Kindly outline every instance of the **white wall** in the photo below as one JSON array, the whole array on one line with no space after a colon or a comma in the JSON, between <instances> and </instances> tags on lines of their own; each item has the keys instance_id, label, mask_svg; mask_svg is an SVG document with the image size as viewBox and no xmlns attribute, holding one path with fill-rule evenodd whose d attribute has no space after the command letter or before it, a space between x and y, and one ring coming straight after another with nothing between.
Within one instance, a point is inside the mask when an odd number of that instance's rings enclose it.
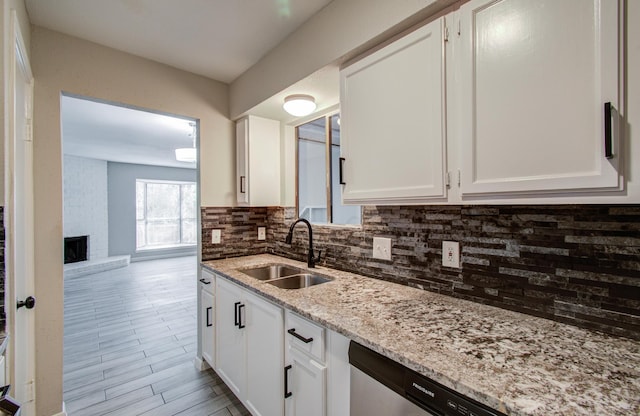
<instances>
[{"instance_id":1,"label":"white wall","mask_svg":"<svg viewBox=\"0 0 640 416\"><path fill-rule=\"evenodd\" d=\"M64 155L64 181L63 185L64 195L64 222L63 227L64 237L71 237L89 235L89 259L100 259L108 256L109 229L108 224L107 166L107 161Z\"/></svg>"},{"instance_id":2,"label":"white wall","mask_svg":"<svg viewBox=\"0 0 640 416\"><path fill-rule=\"evenodd\" d=\"M38 300L36 319L36 345L47 347L36 350L38 395L37 414L45 416L56 414L62 407L63 352L64 314L62 247L63 240L62 167L60 96L64 92L193 118L200 120L200 178L201 204L207 206L233 206L235 201L235 148L233 123L228 117L228 85L148 60L53 31L34 26L31 33L32 68L35 79L34 112L35 248L35 296Z\"/></svg>"}]
</instances>

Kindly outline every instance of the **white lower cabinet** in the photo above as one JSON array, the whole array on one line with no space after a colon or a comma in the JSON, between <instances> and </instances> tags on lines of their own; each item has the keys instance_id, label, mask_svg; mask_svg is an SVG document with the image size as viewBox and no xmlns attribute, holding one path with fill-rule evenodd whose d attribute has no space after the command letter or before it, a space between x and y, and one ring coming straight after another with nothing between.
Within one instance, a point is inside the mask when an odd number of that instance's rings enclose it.
<instances>
[{"instance_id":1,"label":"white lower cabinet","mask_svg":"<svg viewBox=\"0 0 640 416\"><path fill-rule=\"evenodd\" d=\"M326 366L317 362L304 353L289 344L287 348L288 360L289 364L285 367L288 391L285 392L286 401L285 412L286 416L326 416L326 376L327 370Z\"/></svg>"},{"instance_id":2,"label":"white lower cabinet","mask_svg":"<svg viewBox=\"0 0 640 416\"><path fill-rule=\"evenodd\" d=\"M215 320L215 296L214 292L215 286L214 276L206 270L202 268L201 273L201 277L199 285L199 299L200 311L199 316L200 338L200 350L202 359L212 368L215 368L215 330L214 326Z\"/></svg>"},{"instance_id":3,"label":"white lower cabinet","mask_svg":"<svg viewBox=\"0 0 640 416\"><path fill-rule=\"evenodd\" d=\"M283 313L282 309L250 293L245 293L245 299L247 311L246 317L247 345L246 357L247 375L246 405L253 415L258 416L282 415L284 405L282 400L284 393L283 356Z\"/></svg>"},{"instance_id":4,"label":"white lower cabinet","mask_svg":"<svg viewBox=\"0 0 640 416\"><path fill-rule=\"evenodd\" d=\"M254 293L218 276L215 280L214 324L215 332L215 370L227 385L254 416L342 416L349 414L349 386L348 339L295 314L275 305Z\"/></svg>"},{"instance_id":5,"label":"white lower cabinet","mask_svg":"<svg viewBox=\"0 0 640 416\"><path fill-rule=\"evenodd\" d=\"M214 336L215 338L214 321L214 296L209 292L201 288L200 294L202 313L201 327L202 341L202 358L213 368L215 367L214 362Z\"/></svg>"},{"instance_id":6,"label":"white lower cabinet","mask_svg":"<svg viewBox=\"0 0 640 416\"><path fill-rule=\"evenodd\" d=\"M245 395L246 375L246 335L245 326L238 323L238 317L244 312L239 307L242 303L244 289L221 278L216 278L216 289L217 298L216 307L216 365L215 369L218 374L237 397L243 400Z\"/></svg>"},{"instance_id":7,"label":"white lower cabinet","mask_svg":"<svg viewBox=\"0 0 640 416\"><path fill-rule=\"evenodd\" d=\"M284 376L283 371L283 314L282 309L250 293L246 290L222 278L217 278L216 283L217 353L216 372L250 411L255 416L283 415Z\"/></svg>"}]
</instances>

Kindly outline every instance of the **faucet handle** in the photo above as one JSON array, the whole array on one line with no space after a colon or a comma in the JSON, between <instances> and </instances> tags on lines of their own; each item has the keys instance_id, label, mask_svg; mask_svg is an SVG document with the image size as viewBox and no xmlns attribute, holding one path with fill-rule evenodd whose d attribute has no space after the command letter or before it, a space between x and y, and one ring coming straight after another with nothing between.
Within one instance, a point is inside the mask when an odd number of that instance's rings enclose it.
<instances>
[{"instance_id":1,"label":"faucet handle","mask_svg":"<svg viewBox=\"0 0 640 416\"><path fill-rule=\"evenodd\" d=\"M314 262L320 262L322 251L323 250L319 250L318 253L317 257L314 260Z\"/></svg>"}]
</instances>

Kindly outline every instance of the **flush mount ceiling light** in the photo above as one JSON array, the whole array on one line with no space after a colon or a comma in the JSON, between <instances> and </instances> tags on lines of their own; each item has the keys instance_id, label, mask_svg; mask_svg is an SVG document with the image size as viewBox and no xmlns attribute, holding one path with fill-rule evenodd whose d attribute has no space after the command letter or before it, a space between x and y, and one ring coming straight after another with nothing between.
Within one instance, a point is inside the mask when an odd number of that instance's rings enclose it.
<instances>
[{"instance_id":1,"label":"flush mount ceiling light","mask_svg":"<svg viewBox=\"0 0 640 416\"><path fill-rule=\"evenodd\" d=\"M191 131L189 134L193 139L193 146L189 148L179 148L175 149L175 154L176 160L182 162L195 163L197 159L196 138L197 131L195 122L189 123L191 127Z\"/></svg>"},{"instance_id":2,"label":"flush mount ceiling light","mask_svg":"<svg viewBox=\"0 0 640 416\"><path fill-rule=\"evenodd\" d=\"M300 117L308 115L312 113L316 109L315 98L309 95L299 94L295 95L291 95L286 97L284 101L283 107L286 112L294 116Z\"/></svg>"}]
</instances>

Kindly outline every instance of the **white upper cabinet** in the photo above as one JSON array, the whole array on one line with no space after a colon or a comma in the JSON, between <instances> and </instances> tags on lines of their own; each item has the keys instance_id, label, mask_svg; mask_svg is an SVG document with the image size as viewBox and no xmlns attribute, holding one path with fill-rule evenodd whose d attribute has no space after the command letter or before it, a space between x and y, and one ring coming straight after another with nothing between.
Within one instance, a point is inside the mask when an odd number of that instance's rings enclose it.
<instances>
[{"instance_id":1,"label":"white upper cabinet","mask_svg":"<svg viewBox=\"0 0 640 416\"><path fill-rule=\"evenodd\" d=\"M623 186L620 147L617 141L617 110L619 106L619 49L618 2L614 0L497 0L472 0L461 7L459 45L453 57L461 80L450 87L458 90L459 146L462 196L505 195L583 192L587 191L618 190ZM611 128L605 124L605 103L612 103ZM611 144L605 143L608 128L612 130Z\"/></svg>"},{"instance_id":2,"label":"white upper cabinet","mask_svg":"<svg viewBox=\"0 0 640 416\"><path fill-rule=\"evenodd\" d=\"M445 100L444 19L440 18L386 46L341 71L341 122L343 169L343 202L357 204L386 204L415 203L446 198L445 172L446 168L445 142L446 136L444 104Z\"/></svg>"},{"instance_id":3,"label":"white upper cabinet","mask_svg":"<svg viewBox=\"0 0 640 416\"><path fill-rule=\"evenodd\" d=\"M236 164L237 170L236 185L237 201L240 206L280 206L280 121L253 116L248 116L236 122Z\"/></svg>"}]
</instances>

